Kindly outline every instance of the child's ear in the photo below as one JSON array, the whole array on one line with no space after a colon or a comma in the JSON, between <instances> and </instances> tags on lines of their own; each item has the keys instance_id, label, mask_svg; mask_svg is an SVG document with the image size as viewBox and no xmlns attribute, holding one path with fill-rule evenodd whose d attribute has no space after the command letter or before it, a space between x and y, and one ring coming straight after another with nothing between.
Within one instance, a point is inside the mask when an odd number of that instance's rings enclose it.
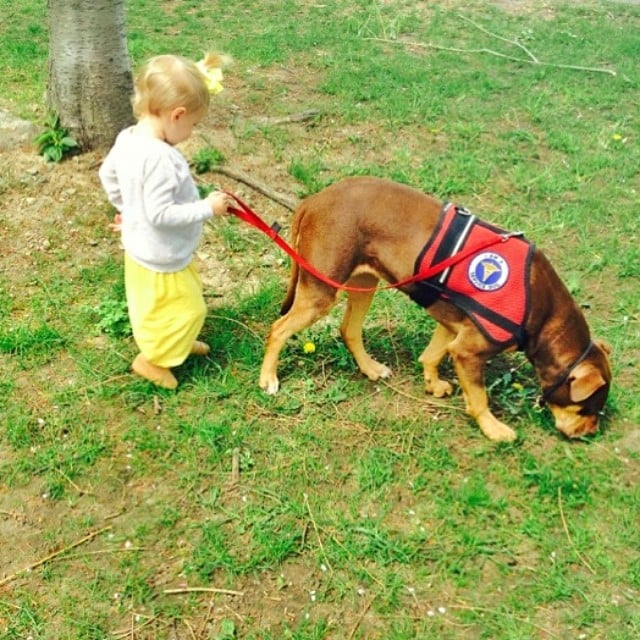
<instances>
[{"instance_id":1,"label":"child's ear","mask_svg":"<svg viewBox=\"0 0 640 640\"><path fill-rule=\"evenodd\" d=\"M175 122L176 121L177 121L188 112L186 108L181 106L174 109L171 113L171 120Z\"/></svg>"}]
</instances>

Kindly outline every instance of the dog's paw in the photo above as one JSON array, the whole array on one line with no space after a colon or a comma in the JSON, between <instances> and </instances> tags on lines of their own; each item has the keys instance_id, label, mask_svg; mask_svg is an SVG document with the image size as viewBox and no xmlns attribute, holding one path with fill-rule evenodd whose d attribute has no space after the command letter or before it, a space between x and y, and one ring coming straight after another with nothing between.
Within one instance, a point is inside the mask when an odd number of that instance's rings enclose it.
<instances>
[{"instance_id":1,"label":"dog's paw","mask_svg":"<svg viewBox=\"0 0 640 640\"><path fill-rule=\"evenodd\" d=\"M277 377L276 378L264 379L260 378L259 384L260 388L268 395L273 395L277 393L279 389L279 381Z\"/></svg>"},{"instance_id":2,"label":"dog's paw","mask_svg":"<svg viewBox=\"0 0 640 640\"><path fill-rule=\"evenodd\" d=\"M488 439L494 442L506 442L504 443L514 442L517 438L516 432L508 426L500 421L488 411L487 411L477 418L478 424L485 435Z\"/></svg>"},{"instance_id":3,"label":"dog's paw","mask_svg":"<svg viewBox=\"0 0 640 640\"><path fill-rule=\"evenodd\" d=\"M509 443L513 442L517 439L517 435L515 431L506 425L502 424L500 429L494 430L489 434L489 433L486 434L488 438L494 442L502 442Z\"/></svg>"},{"instance_id":4,"label":"dog's paw","mask_svg":"<svg viewBox=\"0 0 640 640\"><path fill-rule=\"evenodd\" d=\"M453 387L449 382L439 379L434 381L425 382L425 391L433 395L434 397L439 398L452 395L453 391Z\"/></svg>"},{"instance_id":5,"label":"dog's paw","mask_svg":"<svg viewBox=\"0 0 640 640\"><path fill-rule=\"evenodd\" d=\"M368 377L372 381L377 381L377 380L390 378L392 375L392 370L387 366L381 363L374 361L372 361L366 369L362 369L362 373Z\"/></svg>"}]
</instances>

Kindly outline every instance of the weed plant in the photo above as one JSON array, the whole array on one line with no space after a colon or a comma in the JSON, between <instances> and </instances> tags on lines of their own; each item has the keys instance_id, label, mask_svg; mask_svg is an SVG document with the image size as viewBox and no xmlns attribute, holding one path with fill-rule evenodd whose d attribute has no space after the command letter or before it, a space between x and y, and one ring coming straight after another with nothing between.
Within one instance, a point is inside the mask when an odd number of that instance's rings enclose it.
<instances>
[{"instance_id":1,"label":"weed plant","mask_svg":"<svg viewBox=\"0 0 640 640\"><path fill-rule=\"evenodd\" d=\"M614 381L601 434L572 443L558 435L548 412L535 404L539 384L521 353L492 360L486 377L493 409L520 434L516 443L497 446L485 440L464 413L461 395L439 401L423 394L418 358L434 327L423 311L396 291L379 292L366 322L366 341L371 352L394 369L393 379L373 384L360 376L337 333L342 308L290 341L281 356L281 393L267 397L255 386L265 338L285 295L287 267L268 240L235 220L220 220L209 230L199 259L217 276L227 270L233 287L222 288L214 277L204 283L210 309L202 335L213 348L209 359L191 359L177 369L178 392L161 391L128 373L135 352L125 314L120 247L105 228L112 215L95 178L98 157L39 170L40 182L29 171L37 157L0 165L2 261L0 284L0 637L10 639L184 638L434 640L558 638L624 640L640 636L640 489L638 350L638 199L640 163L637 104L640 10L633 3L443 2L309 2L163 3L135 0L127 2L127 33L133 62L167 50L198 58L211 45L235 58L203 138L188 155L203 181L223 182L213 170L222 163L243 168L295 197L311 193L343 176L372 174L393 178L460 203L506 228L522 230L546 252L581 305L594 332L611 344ZM19 115L42 121L47 59L46 2L19 0L0 5L0 94ZM243 186L234 188L288 226L288 214ZM311 123L270 124L269 118L313 109L322 114ZM45 195L35 231L19 215L28 200ZM36 234L46 237L52 248L30 249Z\"/></svg>"}]
</instances>

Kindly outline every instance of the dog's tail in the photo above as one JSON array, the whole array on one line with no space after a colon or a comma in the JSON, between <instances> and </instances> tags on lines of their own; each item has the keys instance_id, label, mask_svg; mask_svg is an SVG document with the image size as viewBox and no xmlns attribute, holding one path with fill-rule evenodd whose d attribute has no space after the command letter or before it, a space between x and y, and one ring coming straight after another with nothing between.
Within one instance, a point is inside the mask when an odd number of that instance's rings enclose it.
<instances>
[{"instance_id":1,"label":"dog's tail","mask_svg":"<svg viewBox=\"0 0 640 640\"><path fill-rule=\"evenodd\" d=\"M298 263L294 260L292 261L290 277L287 294L281 308L280 314L285 315L291 308L293 304L300 270ZM295 214L292 221L291 238L291 243L292 247L297 248L298 233L302 216L302 210L298 209Z\"/></svg>"},{"instance_id":2,"label":"dog's tail","mask_svg":"<svg viewBox=\"0 0 640 640\"><path fill-rule=\"evenodd\" d=\"M289 285L286 297L281 307L280 314L285 315L291 308L293 304L295 297L295 293L299 270L298 264L296 262L292 262L291 273Z\"/></svg>"}]
</instances>

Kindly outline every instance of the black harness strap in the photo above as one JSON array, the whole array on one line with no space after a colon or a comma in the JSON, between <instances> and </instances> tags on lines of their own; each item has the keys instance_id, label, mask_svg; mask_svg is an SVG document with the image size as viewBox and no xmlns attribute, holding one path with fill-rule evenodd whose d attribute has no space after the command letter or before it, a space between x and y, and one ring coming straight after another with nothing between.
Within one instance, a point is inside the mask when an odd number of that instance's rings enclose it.
<instances>
[{"instance_id":1,"label":"black harness strap","mask_svg":"<svg viewBox=\"0 0 640 640\"><path fill-rule=\"evenodd\" d=\"M542 397L542 404L547 403L551 395L561 387L567 380L572 372L580 363L584 361L591 351L594 345L592 341L590 341L587 347L584 351L563 373L553 384L546 389L543 390Z\"/></svg>"}]
</instances>

